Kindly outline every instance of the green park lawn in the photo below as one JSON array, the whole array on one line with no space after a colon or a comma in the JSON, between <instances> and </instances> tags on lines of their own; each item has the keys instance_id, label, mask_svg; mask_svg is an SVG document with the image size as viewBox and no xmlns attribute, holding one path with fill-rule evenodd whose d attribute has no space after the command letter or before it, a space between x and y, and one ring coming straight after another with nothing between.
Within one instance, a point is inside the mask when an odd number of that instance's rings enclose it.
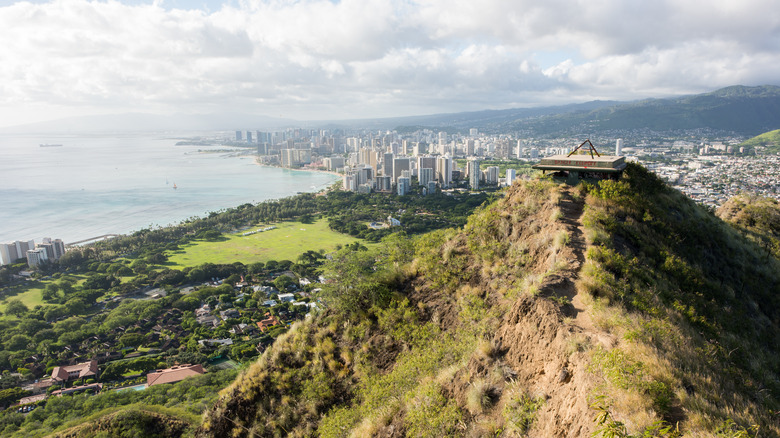
<instances>
[{"instance_id":1,"label":"green park lawn","mask_svg":"<svg viewBox=\"0 0 780 438\"><path fill-rule=\"evenodd\" d=\"M276 229L247 236L242 236L245 231L233 234L224 235L225 239L220 241L197 241L187 245L181 250L170 253L167 265L172 268L181 268L200 265L204 263L224 264L237 262L247 263L288 260L295 261L299 255L309 250L319 251L321 248L327 252L334 250L336 246L352 243L358 239L331 230L324 218L313 223L307 224L299 222L281 222L274 224ZM246 231L252 231L269 225L259 225Z\"/></svg>"},{"instance_id":2,"label":"green park lawn","mask_svg":"<svg viewBox=\"0 0 780 438\"><path fill-rule=\"evenodd\" d=\"M19 299L30 309L36 306L45 304L42 299L42 292L45 285L44 283L37 281L32 282L27 282L24 284L15 286L6 291L2 299L0 299L0 312L5 312L8 300L13 299Z\"/></svg>"}]
</instances>

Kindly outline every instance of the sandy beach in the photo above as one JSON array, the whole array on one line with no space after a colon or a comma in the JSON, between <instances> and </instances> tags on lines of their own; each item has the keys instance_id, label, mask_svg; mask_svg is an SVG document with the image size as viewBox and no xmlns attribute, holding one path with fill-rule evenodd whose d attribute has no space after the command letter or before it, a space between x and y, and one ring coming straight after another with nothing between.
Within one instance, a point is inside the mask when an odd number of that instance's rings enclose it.
<instances>
[{"instance_id":1,"label":"sandy beach","mask_svg":"<svg viewBox=\"0 0 780 438\"><path fill-rule=\"evenodd\" d=\"M255 157L254 162L257 165L261 167L276 168L293 170L300 171L315 172L319 173L330 174L339 178L343 178L343 174L333 171L324 170L304 167L298 168L285 168L281 166L275 165L270 165L263 163L259 161L258 157Z\"/></svg>"}]
</instances>

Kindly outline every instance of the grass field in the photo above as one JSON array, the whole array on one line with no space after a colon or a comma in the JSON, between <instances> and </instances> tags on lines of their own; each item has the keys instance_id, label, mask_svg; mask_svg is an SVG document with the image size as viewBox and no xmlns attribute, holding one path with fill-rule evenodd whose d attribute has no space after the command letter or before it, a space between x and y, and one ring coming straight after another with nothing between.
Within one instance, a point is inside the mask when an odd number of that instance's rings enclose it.
<instances>
[{"instance_id":1,"label":"grass field","mask_svg":"<svg viewBox=\"0 0 780 438\"><path fill-rule=\"evenodd\" d=\"M228 239L221 241L199 241L185 246L182 250L170 253L168 266L178 268L200 265L204 263L232 263L237 261L248 264L260 261L265 262L269 260L288 260L295 261L299 255L309 250L319 251L321 249L332 251L336 246L351 243L359 239L330 230L325 219L321 219L308 225L300 222L281 222L274 224L277 229L246 236L242 232L224 236ZM265 227L265 225L251 228L251 230Z\"/></svg>"},{"instance_id":2,"label":"grass field","mask_svg":"<svg viewBox=\"0 0 780 438\"><path fill-rule=\"evenodd\" d=\"M41 305L45 304L42 299L42 292L45 284L36 280L35 282L27 282L24 284L13 287L6 291L0 301L0 312L3 312L3 317L5 317L4 313L6 309L7 301L11 299L19 299L30 309L40 304Z\"/></svg>"}]
</instances>

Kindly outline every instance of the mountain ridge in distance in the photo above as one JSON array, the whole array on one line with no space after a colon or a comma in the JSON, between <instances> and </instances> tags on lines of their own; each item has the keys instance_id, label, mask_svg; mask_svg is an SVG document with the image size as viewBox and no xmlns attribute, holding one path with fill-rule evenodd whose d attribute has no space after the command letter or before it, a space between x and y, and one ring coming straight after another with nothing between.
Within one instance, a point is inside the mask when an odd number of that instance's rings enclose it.
<instances>
[{"instance_id":1,"label":"mountain ridge in distance","mask_svg":"<svg viewBox=\"0 0 780 438\"><path fill-rule=\"evenodd\" d=\"M218 131L269 129L283 129L287 127L369 129L406 131L419 128L424 128L466 133L471 127L487 133L523 132L528 135L588 135L617 130L649 130L657 132L706 129L748 136L753 136L780 127L780 87L772 85L751 87L736 85L706 93L658 99L645 99L631 102L599 101L552 106L490 110L396 117L337 120L298 120L232 112L228 113L160 115L132 113L114 115L80 116L16 126L0 128L0 132L9 133L123 132L144 131Z\"/></svg>"}]
</instances>

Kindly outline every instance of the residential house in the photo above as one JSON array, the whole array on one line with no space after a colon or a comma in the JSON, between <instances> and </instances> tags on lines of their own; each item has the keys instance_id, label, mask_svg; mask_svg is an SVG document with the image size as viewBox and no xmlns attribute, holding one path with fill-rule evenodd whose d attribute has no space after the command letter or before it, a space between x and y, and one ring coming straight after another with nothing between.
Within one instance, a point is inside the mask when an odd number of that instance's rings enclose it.
<instances>
[{"instance_id":1,"label":"residential house","mask_svg":"<svg viewBox=\"0 0 780 438\"><path fill-rule=\"evenodd\" d=\"M256 323L259 329L264 332L271 327L282 324L277 317L266 312L264 319Z\"/></svg>"},{"instance_id":2,"label":"residential house","mask_svg":"<svg viewBox=\"0 0 780 438\"><path fill-rule=\"evenodd\" d=\"M147 374L147 387L168 383L174 383L190 377L204 374L205 372L201 364L192 365L186 364L184 365L176 366L166 369L156 370L155 372Z\"/></svg>"},{"instance_id":3,"label":"residential house","mask_svg":"<svg viewBox=\"0 0 780 438\"><path fill-rule=\"evenodd\" d=\"M122 353L115 351L107 351L109 352L104 352L96 354L93 358L98 364L102 364L110 361L117 360L122 358Z\"/></svg>"},{"instance_id":4,"label":"residential house","mask_svg":"<svg viewBox=\"0 0 780 438\"><path fill-rule=\"evenodd\" d=\"M247 335L251 334L257 330L254 326L243 323L236 324L238 325L233 325L229 332L233 334L240 335L247 334Z\"/></svg>"},{"instance_id":5,"label":"residential house","mask_svg":"<svg viewBox=\"0 0 780 438\"><path fill-rule=\"evenodd\" d=\"M222 320L226 320L232 318L240 318L240 314L238 310L231 308L233 309L229 309L222 311L220 311L220 316Z\"/></svg>"},{"instance_id":6,"label":"residential house","mask_svg":"<svg viewBox=\"0 0 780 438\"><path fill-rule=\"evenodd\" d=\"M233 343L232 339L228 338L224 338L226 339L210 339L198 340L198 343L203 346L229 346L233 344Z\"/></svg>"},{"instance_id":7,"label":"residential house","mask_svg":"<svg viewBox=\"0 0 780 438\"><path fill-rule=\"evenodd\" d=\"M293 302L295 301L294 294L290 293L286 293L284 294L280 294L279 293L278 298L282 303Z\"/></svg>"},{"instance_id":8,"label":"residential house","mask_svg":"<svg viewBox=\"0 0 780 438\"><path fill-rule=\"evenodd\" d=\"M195 310L195 313L196 317L204 316L210 314L212 309L210 308L209 304L205 304L199 308Z\"/></svg>"},{"instance_id":9,"label":"residential house","mask_svg":"<svg viewBox=\"0 0 780 438\"><path fill-rule=\"evenodd\" d=\"M55 367L52 372L52 379L56 382L69 382L67 381L82 379L90 377L97 377L98 371L98 363L95 359L90 361L70 366Z\"/></svg>"},{"instance_id":10,"label":"residential house","mask_svg":"<svg viewBox=\"0 0 780 438\"><path fill-rule=\"evenodd\" d=\"M196 318L196 321L200 324L204 326L210 327L214 327L218 326L221 322L218 317L217 317L213 315L203 315L205 316L200 316Z\"/></svg>"}]
</instances>

